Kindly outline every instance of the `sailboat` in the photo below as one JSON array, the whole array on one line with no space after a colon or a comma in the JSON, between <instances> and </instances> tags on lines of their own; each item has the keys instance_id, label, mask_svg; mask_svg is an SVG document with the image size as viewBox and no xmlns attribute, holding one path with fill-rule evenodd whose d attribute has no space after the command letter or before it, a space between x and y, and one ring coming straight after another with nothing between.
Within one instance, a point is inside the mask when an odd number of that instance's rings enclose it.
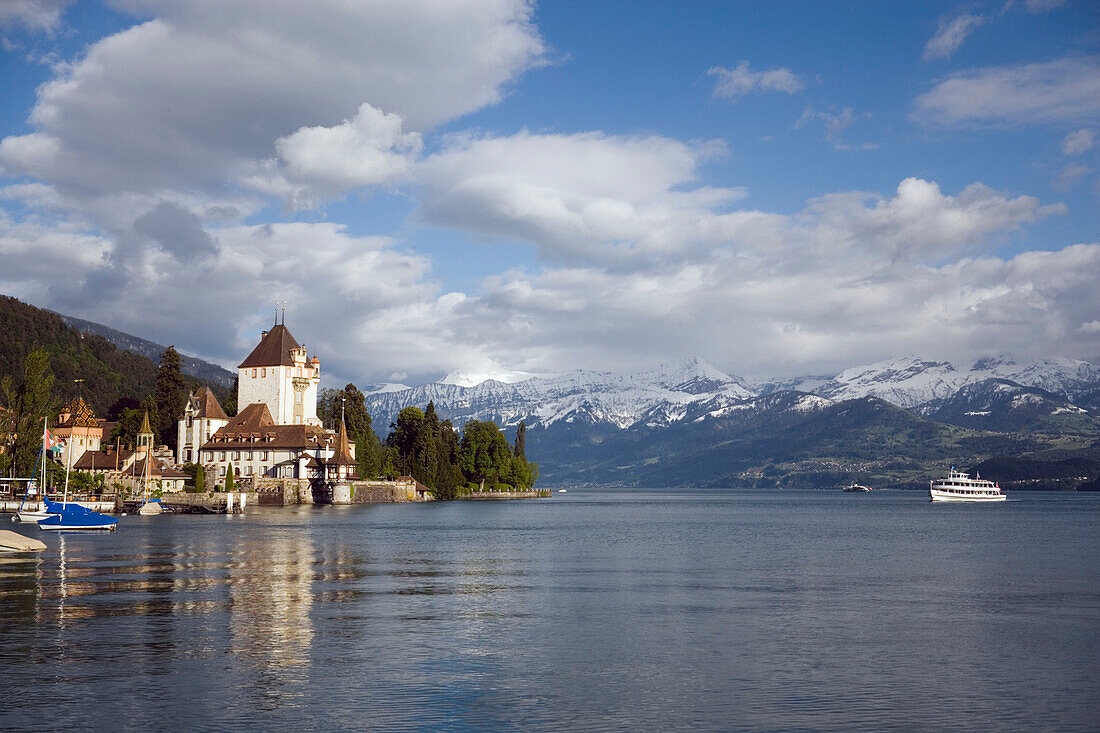
<instances>
[{"instance_id":1,"label":"sailboat","mask_svg":"<svg viewBox=\"0 0 1100 733\"><path fill-rule=\"evenodd\" d=\"M117 518L95 512L77 503L68 501L68 492L69 474L71 467L72 450L68 450L66 454L66 469L63 502L55 502L43 497L49 516L38 521L39 528L45 530L116 530L118 522Z\"/></svg>"},{"instance_id":2,"label":"sailboat","mask_svg":"<svg viewBox=\"0 0 1100 733\"><path fill-rule=\"evenodd\" d=\"M47 450L54 449L60 441L53 437L48 430L47 418L44 418L43 438L39 456L30 480L28 481L24 495L16 514L15 519L20 522L36 523L41 520L49 517L53 512L49 511L46 502L35 500L28 506L28 498L38 495L36 479L41 469L43 487L45 484L46 473L45 468L45 454ZM45 501L45 488L43 489L42 496Z\"/></svg>"},{"instance_id":3,"label":"sailboat","mask_svg":"<svg viewBox=\"0 0 1100 733\"><path fill-rule=\"evenodd\" d=\"M159 500L150 500L148 494L148 487L151 471L153 434L148 419L148 411L144 416L143 423L137 437L139 445L145 444L146 449L144 467L142 478L143 492L143 499L137 513L146 516L162 514L162 507Z\"/></svg>"}]
</instances>

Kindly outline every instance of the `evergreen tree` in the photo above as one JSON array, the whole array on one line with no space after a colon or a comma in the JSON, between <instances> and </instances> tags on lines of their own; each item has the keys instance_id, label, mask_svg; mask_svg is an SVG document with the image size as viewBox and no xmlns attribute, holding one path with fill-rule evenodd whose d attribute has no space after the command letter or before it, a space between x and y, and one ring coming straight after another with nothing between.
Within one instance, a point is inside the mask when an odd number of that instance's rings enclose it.
<instances>
[{"instance_id":1,"label":"evergreen tree","mask_svg":"<svg viewBox=\"0 0 1100 733\"><path fill-rule=\"evenodd\" d=\"M525 436L526 430L525 423L521 420L518 425L514 449L514 455L518 458L522 459L526 462L525 449Z\"/></svg>"},{"instance_id":2,"label":"evergreen tree","mask_svg":"<svg viewBox=\"0 0 1100 733\"><path fill-rule=\"evenodd\" d=\"M34 349L28 353L24 360L23 379L13 395L8 388L9 404L14 413L15 435L13 450L16 475L27 477L31 475L40 450L43 432L43 420L53 409L52 390L55 378L51 370L48 352L44 349ZM10 388L10 381L4 384Z\"/></svg>"},{"instance_id":3,"label":"evergreen tree","mask_svg":"<svg viewBox=\"0 0 1100 733\"><path fill-rule=\"evenodd\" d=\"M227 417L233 417L237 415L238 409L237 399L239 383L239 376L235 376L233 382L230 394L221 401L221 406Z\"/></svg>"},{"instance_id":4,"label":"evergreen tree","mask_svg":"<svg viewBox=\"0 0 1100 733\"><path fill-rule=\"evenodd\" d=\"M227 467L224 490L226 492L232 492L236 490L233 467L231 463Z\"/></svg>"},{"instance_id":5,"label":"evergreen tree","mask_svg":"<svg viewBox=\"0 0 1100 733\"><path fill-rule=\"evenodd\" d=\"M168 346L161 356L155 387L155 400L157 408L157 421L152 424L159 443L175 448L177 439L177 421L183 414L188 394L188 387L182 373L182 359L173 346Z\"/></svg>"},{"instance_id":6,"label":"evergreen tree","mask_svg":"<svg viewBox=\"0 0 1100 733\"><path fill-rule=\"evenodd\" d=\"M463 475L458 466L459 439L449 420L444 420L439 426L436 481L436 498L442 500L450 500L456 497L458 488L464 481Z\"/></svg>"},{"instance_id":7,"label":"evergreen tree","mask_svg":"<svg viewBox=\"0 0 1100 733\"><path fill-rule=\"evenodd\" d=\"M149 396L142 401L136 409L124 409L109 438L109 443L113 444L119 441L125 446L132 449L136 447L137 442L136 438L141 426L144 413L149 412L150 425L156 424L158 416L157 405L154 396Z\"/></svg>"},{"instance_id":8,"label":"evergreen tree","mask_svg":"<svg viewBox=\"0 0 1100 733\"><path fill-rule=\"evenodd\" d=\"M397 463L396 468L411 475L417 446L417 441L422 431L424 416L422 411L418 408L410 406L401 410L395 423L391 424L392 431L387 438L387 445L396 450Z\"/></svg>"}]
</instances>

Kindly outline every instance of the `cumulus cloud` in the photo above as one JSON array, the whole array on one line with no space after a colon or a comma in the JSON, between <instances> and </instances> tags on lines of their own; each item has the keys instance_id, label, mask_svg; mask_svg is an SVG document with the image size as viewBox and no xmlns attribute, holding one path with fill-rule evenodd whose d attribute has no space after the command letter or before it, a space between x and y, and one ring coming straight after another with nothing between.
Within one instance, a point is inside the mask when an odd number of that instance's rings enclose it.
<instances>
[{"instance_id":1,"label":"cumulus cloud","mask_svg":"<svg viewBox=\"0 0 1100 733\"><path fill-rule=\"evenodd\" d=\"M985 23L985 17L968 14L961 14L949 20L941 19L936 33L926 44L924 54L924 60L948 58L956 51L973 31Z\"/></svg>"},{"instance_id":2,"label":"cumulus cloud","mask_svg":"<svg viewBox=\"0 0 1100 733\"><path fill-rule=\"evenodd\" d=\"M371 110L399 116L409 131L418 131L496 102L516 76L542 61L546 49L533 24L529 4L502 0L444 3L416 0L393 5L337 1L272 4L258 0L174 2L149 0L122 5L156 17L94 43L83 57L40 88L30 120L35 132L6 138L0 148L0 165L10 175L26 175L50 182L70 196L170 188L219 192L272 156L279 139L292 157L321 144L329 153L341 138L351 146L349 159L392 120ZM306 174L312 170L307 160L296 158Z\"/></svg>"},{"instance_id":3,"label":"cumulus cloud","mask_svg":"<svg viewBox=\"0 0 1100 733\"><path fill-rule=\"evenodd\" d=\"M569 135L522 133L507 137L457 137L446 149L425 159L417 172L423 199L419 216L428 223L512 239L528 240L540 246L544 255L555 260L627 264L648 257L686 256L698 245L720 241L736 230L759 225L760 216L754 213L720 214L722 208L745 195L741 189L705 187L697 184L697 166L725 149L716 143L690 145L661 136L612 136L597 132Z\"/></svg>"},{"instance_id":4,"label":"cumulus cloud","mask_svg":"<svg viewBox=\"0 0 1100 733\"><path fill-rule=\"evenodd\" d=\"M509 366L539 372L567 370L575 364L620 370L637 364L646 344L660 343L663 351L700 354L727 369L771 373L848 365L914 351L965 359L989 351L1008 350L1025 358L1061 352L1068 337L1085 340L1077 346L1095 350L1100 344L1100 335L1079 326L1095 318L1100 280L1100 244L1072 246L1056 252L1027 253L1006 260L993 257L966 259L936 267L902 263L886 264L874 256L815 262L813 267L778 267L771 261L725 256L706 263L684 264L658 272L630 272L566 269L535 275L516 273L493 280L486 295L453 314L463 328L492 349L522 355Z\"/></svg>"},{"instance_id":5,"label":"cumulus cloud","mask_svg":"<svg viewBox=\"0 0 1100 733\"><path fill-rule=\"evenodd\" d=\"M321 197L332 196L361 186L383 184L405 180L422 147L421 135L416 132L402 132L402 116L383 112L364 102L354 118L332 127L304 127L275 141L278 160L270 159L261 164L259 173L244 180L247 184L259 190L284 196L293 208L316 205Z\"/></svg>"},{"instance_id":6,"label":"cumulus cloud","mask_svg":"<svg viewBox=\"0 0 1100 733\"><path fill-rule=\"evenodd\" d=\"M916 98L913 115L917 121L931 125L951 125L963 123L1013 125L1030 125L1060 122L1079 123L1100 119L1100 55L1078 58L1065 58L1053 61L1012 67L994 67L962 72L938 84L932 89Z\"/></svg>"},{"instance_id":7,"label":"cumulus cloud","mask_svg":"<svg viewBox=\"0 0 1100 733\"><path fill-rule=\"evenodd\" d=\"M980 183L970 184L956 196L944 195L937 183L909 177L898 185L895 197L888 199L856 192L832 194L813 200L799 218L825 249L870 249L892 260L931 262L943 257L964 254L985 243L991 234L1016 230L1020 225L1067 212L1064 204L1040 205L1039 199L1029 196L1010 198Z\"/></svg>"},{"instance_id":8,"label":"cumulus cloud","mask_svg":"<svg viewBox=\"0 0 1100 733\"><path fill-rule=\"evenodd\" d=\"M0 5L0 27L19 24L33 30L52 31L58 27L64 10L76 0L4 0Z\"/></svg>"},{"instance_id":9,"label":"cumulus cloud","mask_svg":"<svg viewBox=\"0 0 1100 733\"><path fill-rule=\"evenodd\" d=\"M712 96L735 100L753 91L776 91L793 94L802 90L805 85L802 79L786 67L760 71L753 71L747 61L741 61L733 70L718 65L707 70L707 75L716 76L717 80Z\"/></svg>"},{"instance_id":10,"label":"cumulus cloud","mask_svg":"<svg viewBox=\"0 0 1100 733\"><path fill-rule=\"evenodd\" d=\"M1078 155L1088 150L1093 147L1095 139L1095 131L1088 128L1084 128L1067 134L1063 142L1062 148L1063 154L1069 156Z\"/></svg>"}]
</instances>

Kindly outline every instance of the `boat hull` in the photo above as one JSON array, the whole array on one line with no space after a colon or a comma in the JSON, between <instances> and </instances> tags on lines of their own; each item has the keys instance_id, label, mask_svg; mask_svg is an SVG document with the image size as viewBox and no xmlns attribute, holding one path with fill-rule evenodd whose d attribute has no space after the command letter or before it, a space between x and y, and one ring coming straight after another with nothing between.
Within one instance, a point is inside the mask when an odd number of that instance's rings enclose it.
<instances>
[{"instance_id":1,"label":"boat hull","mask_svg":"<svg viewBox=\"0 0 1100 733\"><path fill-rule=\"evenodd\" d=\"M99 530L112 531L117 528L118 519L100 514L90 512L85 514L56 514L38 522L39 529L44 530Z\"/></svg>"}]
</instances>

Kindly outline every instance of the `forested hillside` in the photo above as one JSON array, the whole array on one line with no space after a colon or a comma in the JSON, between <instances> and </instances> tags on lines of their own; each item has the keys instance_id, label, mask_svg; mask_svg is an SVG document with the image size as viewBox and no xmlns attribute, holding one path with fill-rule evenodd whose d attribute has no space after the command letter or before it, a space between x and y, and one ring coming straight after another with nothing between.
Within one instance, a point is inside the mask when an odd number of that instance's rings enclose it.
<instances>
[{"instance_id":1,"label":"forested hillside","mask_svg":"<svg viewBox=\"0 0 1100 733\"><path fill-rule=\"evenodd\" d=\"M99 417L116 418L124 407L134 407L138 401L154 392L158 368L150 359L118 348L101 336L84 333L66 324L59 315L24 303L12 297L0 296L0 377L10 376L15 387L22 379L25 358L35 348L44 348L49 356L49 367L55 377L51 396L55 408L77 396L82 397ZM220 400L229 392L220 385L212 385Z\"/></svg>"}]
</instances>

